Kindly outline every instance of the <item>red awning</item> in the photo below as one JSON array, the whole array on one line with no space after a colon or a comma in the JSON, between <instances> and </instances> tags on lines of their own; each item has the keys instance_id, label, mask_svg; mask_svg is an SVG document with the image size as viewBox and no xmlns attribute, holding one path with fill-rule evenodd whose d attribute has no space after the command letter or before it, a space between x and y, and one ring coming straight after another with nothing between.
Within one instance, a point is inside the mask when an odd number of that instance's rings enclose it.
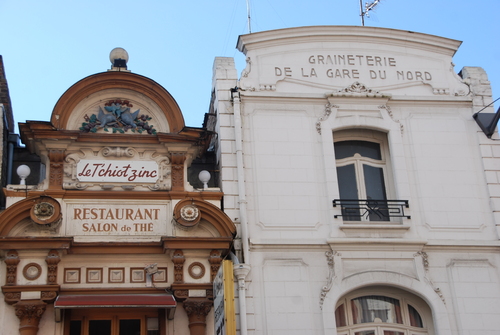
<instances>
[{"instance_id":1,"label":"red awning","mask_svg":"<svg viewBox=\"0 0 500 335\"><path fill-rule=\"evenodd\" d=\"M135 307L168 308L176 308L176 302L173 296L169 294L117 294L95 295L65 295L63 294L58 296L54 303L54 307L62 309L87 308L118 307L124 307L131 308Z\"/></svg>"}]
</instances>

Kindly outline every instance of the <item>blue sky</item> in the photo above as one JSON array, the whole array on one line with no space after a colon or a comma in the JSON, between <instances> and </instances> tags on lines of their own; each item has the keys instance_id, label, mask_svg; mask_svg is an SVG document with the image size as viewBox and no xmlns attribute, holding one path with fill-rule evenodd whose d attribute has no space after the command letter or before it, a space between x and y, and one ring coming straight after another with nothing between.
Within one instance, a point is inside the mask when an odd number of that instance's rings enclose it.
<instances>
[{"instance_id":1,"label":"blue sky","mask_svg":"<svg viewBox=\"0 0 500 335\"><path fill-rule=\"evenodd\" d=\"M209 1L131 0L87 0L83 1L65 0L0 0L0 53L3 57L16 123L28 120L49 120L53 108L60 96L72 85L88 75L105 71L110 67L109 52L115 47L124 47L130 55L128 66L131 71L148 77L165 87L175 98L184 114L186 125L200 127L210 99L213 59L218 56L235 57L239 74L244 67L244 57L235 48L238 36L248 33L246 0ZM481 66L487 71L493 90L494 99L500 97L500 22L497 9L500 0L421 0L382 0L364 25L407 30L441 36L464 41L454 58L456 73L464 66ZM308 25L361 25L358 0L250 0L252 32ZM500 101L495 104L495 111L500 105Z\"/></svg>"}]
</instances>

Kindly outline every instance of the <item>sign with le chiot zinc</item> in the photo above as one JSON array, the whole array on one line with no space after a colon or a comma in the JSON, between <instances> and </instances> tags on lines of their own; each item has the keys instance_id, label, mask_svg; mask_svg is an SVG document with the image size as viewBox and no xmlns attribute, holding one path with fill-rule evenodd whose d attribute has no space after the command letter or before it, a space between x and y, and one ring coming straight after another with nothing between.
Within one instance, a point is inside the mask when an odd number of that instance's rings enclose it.
<instances>
[{"instance_id":1,"label":"sign with le chiot zinc","mask_svg":"<svg viewBox=\"0 0 500 335\"><path fill-rule=\"evenodd\" d=\"M83 204L67 204L67 213L70 223L68 228L73 235L159 235L166 235L166 226L169 205L160 204L156 205L148 204L114 204L92 203L87 203Z\"/></svg>"},{"instance_id":2,"label":"sign with le chiot zinc","mask_svg":"<svg viewBox=\"0 0 500 335\"><path fill-rule=\"evenodd\" d=\"M128 183L154 183L159 179L158 164L154 161L134 161L112 160L80 160L77 164L76 178L81 182L105 182Z\"/></svg>"}]
</instances>

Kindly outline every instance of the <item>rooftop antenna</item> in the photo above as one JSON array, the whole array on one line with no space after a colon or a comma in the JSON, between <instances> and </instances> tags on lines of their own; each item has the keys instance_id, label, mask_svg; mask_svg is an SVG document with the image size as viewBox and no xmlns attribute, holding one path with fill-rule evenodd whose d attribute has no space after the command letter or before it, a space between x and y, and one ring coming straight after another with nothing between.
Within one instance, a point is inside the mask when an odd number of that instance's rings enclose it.
<instances>
[{"instance_id":1,"label":"rooftop antenna","mask_svg":"<svg viewBox=\"0 0 500 335\"><path fill-rule=\"evenodd\" d=\"M247 10L248 25L248 29L249 33L252 33L251 28L251 17L250 4L250 0L246 0Z\"/></svg>"},{"instance_id":2,"label":"rooftop antenna","mask_svg":"<svg viewBox=\"0 0 500 335\"><path fill-rule=\"evenodd\" d=\"M365 26L364 19L365 15L367 17L369 17L369 11L373 10L376 5L381 1L379 0L375 0L372 2L367 2L366 1L364 11L363 8L363 0L359 0L360 6L360 13L362 24L362 26Z\"/></svg>"}]
</instances>

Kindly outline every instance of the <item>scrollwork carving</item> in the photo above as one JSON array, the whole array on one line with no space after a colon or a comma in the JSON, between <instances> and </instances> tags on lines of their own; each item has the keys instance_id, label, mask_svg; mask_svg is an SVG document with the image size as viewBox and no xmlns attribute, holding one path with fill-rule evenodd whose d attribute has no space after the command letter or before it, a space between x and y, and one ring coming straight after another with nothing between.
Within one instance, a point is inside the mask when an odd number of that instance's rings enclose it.
<instances>
[{"instance_id":1,"label":"scrollwork carving","mask_svg":"<svg viewBox=\"0 0 500 335\"><path fill-rule=\"evenodd\" d=\"M329 292L333 284L334 272L334 258L335 252L331 251L326 251L325 254L327 261L329 273L328 276L327 283L322 289L320 299L320 308L322 309L324 301L328 292Z\"/></svg>"},{"instance_id":2,"label":"scrollwork carving","mask_svg":"<svg viewBox=\"0 0 500 335\"><path fill-rule=\"evenodd\" d=\"M183 266L186 260L182 250L175 250L173 255L172 257L172 261L174 264L174 283L183 283Z\"/></svg>"},{"instance_id":3,"label":"scrollwork carving","mask_svg":"<svg viewBox=\"0 0 500 335\"><path fill-rule=\"evenodd\" d=\"M46 262L48 266L47 281L48 285L56 285L57 283L57 275L58 263L59 263L61 259L57 250L51 250L47 256L46 258Z\"/></svg>"},{"instance_id":4,"label":"scrollwork carving","mask_svg":"<svg viewBox=\"0 0 500 335\"><path fill-rule=\"evenodd\" d=\"M6 285L9 286L13 286L17 284L17 265L19 264L20 260L18 254L16 250L10 250L7 254L4 260L7 266Z\"/></svg>"},{"instance_id":5,"label":"scrollwork carving","mask_svg":"<svg viewBox=\"0 0 500 335\"><path fill-rule=\"evenodd\" d=\"M113 147L104 147L101 151L102 156L107 157L113 157L111 156L118 157L134 157L135 155L135 151L134 149L129 147L125 148L117 147L111 148Z\"/></svg>"},{"instance_id":6,"label":"scrollwork carving","mask_svg":"<svg viewBox=\"0 0 500 335\"><path fill-rule=\"evenodd\" d=\"M221 265L222 259L220 250L212 250L208 259L211 266L211 279L212 283L213 281L216 276L219 269Z\"/></svg>"}]
</instances>

